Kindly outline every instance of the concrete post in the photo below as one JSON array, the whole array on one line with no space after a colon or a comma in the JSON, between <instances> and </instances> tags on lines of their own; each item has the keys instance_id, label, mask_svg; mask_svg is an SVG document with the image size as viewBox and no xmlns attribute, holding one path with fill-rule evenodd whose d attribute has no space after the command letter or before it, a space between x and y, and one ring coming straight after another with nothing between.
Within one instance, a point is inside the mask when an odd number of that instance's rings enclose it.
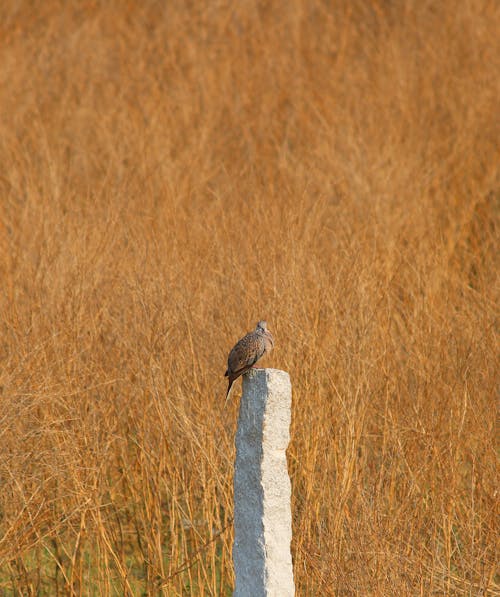
<instances>
[{"instance_id":1,"label":"concrete post","mask_svg":"<svg viewBox=\"0 0 500 597\"><path fill-rule=\"evenodd\" d=\"M291 385L288 373L274 369L254 369L243 376L243 393L240 406L236 444L236 456L234 478L234 532L233 559L236 579L234 597L287 597L295 595L290 544L292 536L291 521L291 487L287 469L286 452L289 441L289 430L291 418Z\"/></svg>"}]
</instances>

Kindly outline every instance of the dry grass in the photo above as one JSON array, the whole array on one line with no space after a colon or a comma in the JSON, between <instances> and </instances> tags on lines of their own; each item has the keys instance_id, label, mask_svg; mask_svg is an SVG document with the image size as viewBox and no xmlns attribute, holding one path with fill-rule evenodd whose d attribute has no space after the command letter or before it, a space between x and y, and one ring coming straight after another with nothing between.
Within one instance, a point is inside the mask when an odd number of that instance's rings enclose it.
<instances>
[{"instance_id":1,"label":"dry grass","mask_svg":"<svg viewBox=\"0 0 500 597\"><path fill-rule=\"evenodd\" d=\"M238 391L223 412L225 359L231 344L260 318L268 319L278 347L268 364L290 371L295 392L289 466L293 481L294 559L298 595L495 595L500 589L496 576L498 492L495 422L498 376L496 248L499 201L499 12L495 2L300 2L280 3L46 2L36 4L10 1L0 7L0 330L0 484L0 594L33 595L212 595L229 594L233 581L231 561L232 470Z\"/></svg>"}]
</instances>

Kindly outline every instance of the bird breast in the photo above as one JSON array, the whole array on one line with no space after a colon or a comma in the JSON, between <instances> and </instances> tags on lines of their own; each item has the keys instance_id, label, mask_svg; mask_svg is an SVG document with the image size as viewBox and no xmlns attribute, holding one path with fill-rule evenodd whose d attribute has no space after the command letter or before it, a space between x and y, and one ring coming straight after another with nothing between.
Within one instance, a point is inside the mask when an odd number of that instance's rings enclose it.
<instances>
[{"instance_id":1,"label":"bird breast","mask_svg":"<svg viewBox=\"0 0 500 597\"><path fill-rule=\"evenodd\" d=\"M274 347L274 341L273 337L270 332L266 331L264 337L264 351L266 352L270 352Z\"/></svg>"}]
</instances>

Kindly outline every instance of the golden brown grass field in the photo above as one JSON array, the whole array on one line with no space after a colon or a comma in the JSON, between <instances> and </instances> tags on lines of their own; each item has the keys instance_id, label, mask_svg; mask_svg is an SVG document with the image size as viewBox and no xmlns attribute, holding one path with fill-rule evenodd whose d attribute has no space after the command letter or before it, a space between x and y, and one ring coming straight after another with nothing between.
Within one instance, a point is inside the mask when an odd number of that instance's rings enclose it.
<instances>
[{"instance_id":1,"label":"golden brown grass field","mask_svg":"<svg viewBox=\"0 0 500 597\"><path fill-rule=\"evenodd\" d=\"M297 596L499 595L498 555L499 482L495 432L499 379L497 254L500 199L500 10L497 2L362 1L216 2L95 1L4 1L0 15L0 595L230 595L232 587L232 473L240 382L224 410L226 357L231 345L260 318L267 319L277 347L265 364L289 371L293 386L292 438L288 454L293 496L293 554Z\"/></svg>"}]
</instances>

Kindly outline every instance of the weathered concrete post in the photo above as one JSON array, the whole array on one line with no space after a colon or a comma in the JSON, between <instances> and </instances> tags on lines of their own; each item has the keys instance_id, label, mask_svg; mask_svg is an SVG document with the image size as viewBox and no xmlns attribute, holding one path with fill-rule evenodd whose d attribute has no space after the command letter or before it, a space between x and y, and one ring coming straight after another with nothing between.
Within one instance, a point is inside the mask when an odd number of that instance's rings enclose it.
<instances>
[{"instance_id":1,"label":"weathered concrete post","mask_svg":"<svg viewBox=\"0 0 500 597\"><path fill-rule=\"evenodd\" d=\"M248 372L243 378L243 393L240 406L236 444L236 455L234 479L234 532L233 560L236 578L234 597L288 597L294 595L293 571L290 544L292 536L291 521L291 487L287 469L286 452L289 441L289 430L291 418L291 385L288 373L274 369L255 369Z\"/></svg>"}]
</instances>

